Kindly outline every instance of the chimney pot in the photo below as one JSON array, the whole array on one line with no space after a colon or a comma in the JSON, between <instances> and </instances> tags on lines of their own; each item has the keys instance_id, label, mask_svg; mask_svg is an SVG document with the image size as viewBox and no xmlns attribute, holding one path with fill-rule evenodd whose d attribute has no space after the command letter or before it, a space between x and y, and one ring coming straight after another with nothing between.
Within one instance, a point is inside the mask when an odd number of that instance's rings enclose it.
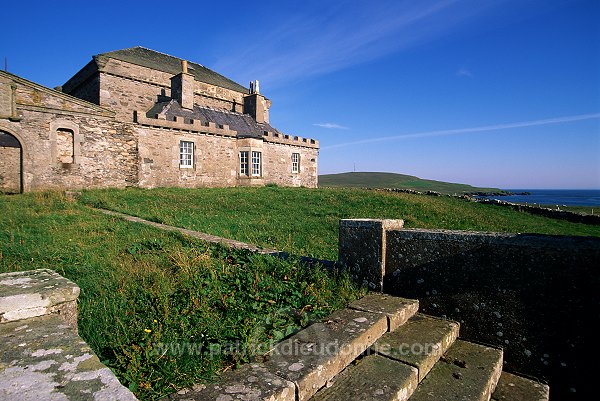
<instances>
[{"instance_id":1,"label":"chimney pot","mask_svg":"<svg viewBox=\"0 0 600 401\"><path fill-rule=\"evenodd\" d=\"M188 64L187 60L181 60L182 73L188 73Z\"/></svg>"}]
</instances>

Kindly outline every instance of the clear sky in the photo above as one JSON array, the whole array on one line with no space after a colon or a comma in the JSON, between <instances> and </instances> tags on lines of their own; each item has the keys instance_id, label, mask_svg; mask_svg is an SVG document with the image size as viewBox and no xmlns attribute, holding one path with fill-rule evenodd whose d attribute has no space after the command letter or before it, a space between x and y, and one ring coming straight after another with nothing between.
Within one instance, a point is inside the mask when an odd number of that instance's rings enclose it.
<instances>
[{"instance_id":1,"label":"clear sky","mask_svg":"<svg viewBox=\"0 0 600 401\"><path fill-rule=\"evenodd\" d=\"M272 100L271 123L284 133L320 139L320 174L354 171L384 171L415 175L424 178L504 188L600 188L600 0L526 0L254 1L59 1L3 1L0 56L8 60L8 71L51 88L60 85L91 60L91 55L138 45L198 62L246 86L250 80L260 79L260 91Z\"/></svg>"}]
</instances>

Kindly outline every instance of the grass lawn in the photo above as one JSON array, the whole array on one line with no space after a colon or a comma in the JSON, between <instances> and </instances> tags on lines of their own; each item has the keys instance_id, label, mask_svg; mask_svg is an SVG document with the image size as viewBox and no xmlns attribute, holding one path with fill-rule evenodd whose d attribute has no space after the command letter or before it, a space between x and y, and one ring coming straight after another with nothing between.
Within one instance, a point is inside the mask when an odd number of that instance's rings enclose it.
<instances>
[{"instance_id":1,"label":"grass lawn","mask_svg":"<svg viewBox=\"0 0 600 401\"><path fill-rule=\"evenodd\" d=\"M80 201L93 206L106 208L167 224L191 229L292 253L332 260L337 259L337 247L339 220L343 218L379 218L404 219L406 228L429 228L488 231L600 236L600 226L584 225L527 214L499 206L479 204L456 198L361 190L357 189L319 189L264 187L263 188L159 189L116 189L84 191Z\"/></svg>"},{"instance_id":2,"label":"grass lawn","mask_svg":"<svg viewBox=\"0 0 600 401\"><path fill-rule=\"evenodd\" d=\"M314 318L324 317L365 293L342 275L332 275L319 268L308 270L297 263L214 246L174 233L170 233L105 215L66 198L61 193L36 193L0 197L0 273L49 267L77 283L81 289L79 301L79 333L95 351L103 362L113 369L122 383L127 386L142 400L156 399L190 384L211 380L215 374L264 353L270 342L277 341ZM117 196L118 192L96 192L100 196ZM153 202L153 213L162 206ZM120 191L125 196L134 192ZM215 208L224 206L215 201ZM185 192L178 192L183 200Z\"/></svg>"}]
</instances>

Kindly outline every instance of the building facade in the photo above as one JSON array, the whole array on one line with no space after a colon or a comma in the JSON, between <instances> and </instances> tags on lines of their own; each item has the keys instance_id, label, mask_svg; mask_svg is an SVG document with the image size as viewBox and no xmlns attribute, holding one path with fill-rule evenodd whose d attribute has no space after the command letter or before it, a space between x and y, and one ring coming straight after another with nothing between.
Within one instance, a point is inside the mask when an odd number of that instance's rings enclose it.
<instances>
[{"instance_id":1,"label":"building facade","mask_svg":"<svg viewBox=\"0 0 600 401\"><path fill-rule=\"evenodd\" d=\"M9 73L0 71L0 192L16 192L49 189L71 189L137 186L146 188L159 187L204 187L276 185L316 187L318 174L318 140L283 134L269 124L269 109L272 102L261 94L257 82L246 88L198 64L140 47L99 54L60 88L50 89Z\"/></svg>"}]
</instances>

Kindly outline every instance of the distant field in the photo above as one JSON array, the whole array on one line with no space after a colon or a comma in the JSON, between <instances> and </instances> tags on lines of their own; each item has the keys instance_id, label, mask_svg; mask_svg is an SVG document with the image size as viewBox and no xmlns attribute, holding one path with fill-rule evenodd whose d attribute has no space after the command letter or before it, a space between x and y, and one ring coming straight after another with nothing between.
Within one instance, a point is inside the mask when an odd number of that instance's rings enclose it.
<instances>
[{"instance_id":1,"label":"distant field","mask_svg":"<svg viewBox=\"0 0 600 401\"><path fill-rule=\"evenodd\" d=\"M375 218L404 219L406 227L530 233L600 236L600 227L573 223L528 214L493 205L485 205L445 196L436 197L432 196L353 189L319 189L264 187L263 188L139 189L84 191L80 201L96 207L101 207L176 226L183 227L297 254L332 260L337 259L337 247L339 220L345 218Z\"/></svg>"},{"instance_id":2,"label":"distant field","mask_svg":"<svg viewBox=\"0 0 600 401\"><path fill-rule=\"evenodd\" d=\"M363 188L392 188L409 189L419 191L434 191L447 194L458 194L479 192L492 193L505 192L497 188L484 188L474 187L469 185L422 179L414 176L392 173L370 172L349 172L345 173L324 175L319 175L319 187L326 187Z\"/></svg>"},{"instance_id":3,"label":"distant field","mask_svg":"<svg viewBox=\"0 0 600 401\"><path fill-rule=\"evenodd\" d=\"M538 206L558 210L568 211L581 214L589 215L593 214L596 215L600 214L600 207L588 206L561 206L557 207L556 205L540 205Z\"/></svg>"}]
</instances>

